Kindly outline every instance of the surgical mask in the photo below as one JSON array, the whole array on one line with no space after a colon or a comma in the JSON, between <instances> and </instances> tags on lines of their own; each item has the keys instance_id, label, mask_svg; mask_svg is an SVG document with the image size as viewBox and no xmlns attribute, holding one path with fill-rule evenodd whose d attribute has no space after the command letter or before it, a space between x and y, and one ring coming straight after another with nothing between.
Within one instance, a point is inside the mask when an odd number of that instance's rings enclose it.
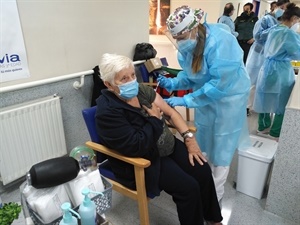
<instances>
[{"instance_id":1,"label":"surgical mask","mask_svg":"<svg viewBox=\"0 0 300 225\"><path fill-rule=\"evenodd\" d=\"M137 96L139 88L139 86L137 81L135 78L135 80L119 85L117 85L120 91L120 96L125 99L131 99L136 96Z\"/></svg>"},{"instance_id":2,"label":"surgical mask","mask_svg":"<svg viewBox=\"0 0 300 225\"><path fill-rule=\"evenodd\" d=\"M274 15L276 19L277 19L283 15L284 11L284 10L280 8L276 8L274 11Z\"/></svg>"},{"instance_id":3,"label":"surgical mask","mask_svg":"<svg viewBox=\"0 0 300 225\"><path fill-rule=\"evenodd\" d=\"M298 22L296 23L290 27L290 29L296 32L300 32L299 27L300 29L300 23Z\"/></svg>"},{"instance_id":4,"label":"surgical mask","mask_svg":"<svg viewBox=\"0 0 300 225\"><path fill-rule=\"evenodd\" d=\"M197 42L197 40L192 39L188 39L186 40L182 40L177 42L178 46L178 50L182 53L192 52L196 46Z\"/></svg>"},{"instance_id":5,"label":"surgical mask","mask_svg":"<svg viewBox=\"0 0 300 225\"><path fill-rule=\"evenodd\" d=\"M192 52L196 46L197 42L197 40L193 39L191 39L191 32L189 38L185 40L181 40L177 42L178 48L179 51L184 54L188 52Z\"/></svg>"}]
</instances>

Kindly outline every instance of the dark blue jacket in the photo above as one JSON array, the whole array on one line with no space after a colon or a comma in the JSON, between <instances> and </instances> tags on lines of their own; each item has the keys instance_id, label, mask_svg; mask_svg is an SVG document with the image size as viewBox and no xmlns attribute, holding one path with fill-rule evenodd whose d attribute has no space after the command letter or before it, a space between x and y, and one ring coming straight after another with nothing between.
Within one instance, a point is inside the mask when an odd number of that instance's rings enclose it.
<instances>
[{"instance_id":1,"label":"dark blue jacket","mask_svg":"<svg viewBox=\"0 0 300 225\"><path fill-rule=\"evenodd\" d=\"M258 20L258 18L254 12L251 12L249 16L248 14L244 12L239 16L238 16L234 22L235 24L235 31L239 33L238 37L236 38L240 41L247 41L253 38L253 31L255 24Z\"/></svg>"},{"instance_id":2,"label":"dark blue jacket","mask_svg":"<svg viewBox=\"0 0 300 225\"><path fill-rule=\"evenodd\" d=\"M100 138L100 144L102 144L117 151L126 156L133 157L141 157L151 161L151 166L145 169L146 188L147 192L151 192L153 194L159 195L158 181L159 177L160 165L159 155L156 143L163 131L163 122L154 116L146 117L141 113L141 109L135 108L119 99L116 95L108 90L102 90L102 95L97 100L96 122L97 132ZM108 157L109 162L116 177L120 183L132 189L135 189L134 170L132 165L121 161L114 158Z\"/></svg>"}]
</instances>

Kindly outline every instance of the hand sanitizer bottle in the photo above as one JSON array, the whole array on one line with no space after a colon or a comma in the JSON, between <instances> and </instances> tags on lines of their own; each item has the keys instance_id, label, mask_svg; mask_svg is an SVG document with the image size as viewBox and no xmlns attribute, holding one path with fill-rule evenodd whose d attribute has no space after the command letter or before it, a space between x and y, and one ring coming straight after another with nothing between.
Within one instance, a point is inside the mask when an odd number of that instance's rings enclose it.
<instances>
[{"instance_id":1,"label":"hand sanitizer bottle","mask_svg":"<svg viewBox=\"0 0 300 225\"><path fill-rule=\"evenodd\" d=\"M73 210L71 208L71 204L68 202L66 202L61 205L61 208L64 212L63 219L60 221L59 225L78 225L77 219L73 216L72 217L71 211L74 214L80 219L80 215Z\"/></svg>"},{"instance_id":2,"label":"hand sanitizer bottle","mask_svg":"<svg viewBox=\"0 0 300 225\"><path fill-rule=\"evenodd\" d=\"M96 221L96 206L94 202L88 197L89 193L93 193L102 194L102 193L92 191L87 188L83 188L81 193L84 195L84 199L81 205L80 206L78 211L81 217L81 225L95 225Z\"/></svg>"}]
</instances>

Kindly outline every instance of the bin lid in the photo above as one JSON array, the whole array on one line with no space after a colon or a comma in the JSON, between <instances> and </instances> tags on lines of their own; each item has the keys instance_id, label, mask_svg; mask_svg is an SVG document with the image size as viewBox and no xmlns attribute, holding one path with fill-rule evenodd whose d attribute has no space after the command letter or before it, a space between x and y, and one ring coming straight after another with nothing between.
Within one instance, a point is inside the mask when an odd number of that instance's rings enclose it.
<instances>
[{"instance_id":1,"label":"bin lid","mask_svg":"<svg viewBox=\"0 0 300 225\"><path fill-rule=\"evenodd\" d=\"M261 137L252 135L250 135L251 145L251 147L242 150L238 150L239 155L243 155L243 156L251 158L268 163L272 161L275 154L278 146L278 142L277 141L266 138Z\"/></svg>"}]
</instances>

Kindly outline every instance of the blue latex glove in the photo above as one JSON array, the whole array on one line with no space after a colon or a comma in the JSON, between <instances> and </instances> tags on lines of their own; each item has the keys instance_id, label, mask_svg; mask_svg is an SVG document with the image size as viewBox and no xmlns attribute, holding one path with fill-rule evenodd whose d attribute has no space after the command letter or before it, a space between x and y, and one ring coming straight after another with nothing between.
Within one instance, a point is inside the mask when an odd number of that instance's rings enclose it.
<instances>
[{"instance_id":1,"label":"blue latex glove","mask_svg":"<svg viewBox=\"0 0 300 225\"><path fill-rule=\"evenodd\" d=\"M166 78L165 76L159 75L158 79L157 77L157 82L159 82L159 86L164 88L169 92L171 92L173 89L173 85L172 78Z\"/></svg>"},{"instance_id":2,"label":"blue latex glove","mask_svg":"<svg viewBox=\"0 0 300 225\"><path fill-rule=\"evenodd\" d=\"M171 97L169 98L164 100L172 107L178 106L182 106L186 107L187 106L185 102L183 97Z\"/></svg>"}]
</instances>

